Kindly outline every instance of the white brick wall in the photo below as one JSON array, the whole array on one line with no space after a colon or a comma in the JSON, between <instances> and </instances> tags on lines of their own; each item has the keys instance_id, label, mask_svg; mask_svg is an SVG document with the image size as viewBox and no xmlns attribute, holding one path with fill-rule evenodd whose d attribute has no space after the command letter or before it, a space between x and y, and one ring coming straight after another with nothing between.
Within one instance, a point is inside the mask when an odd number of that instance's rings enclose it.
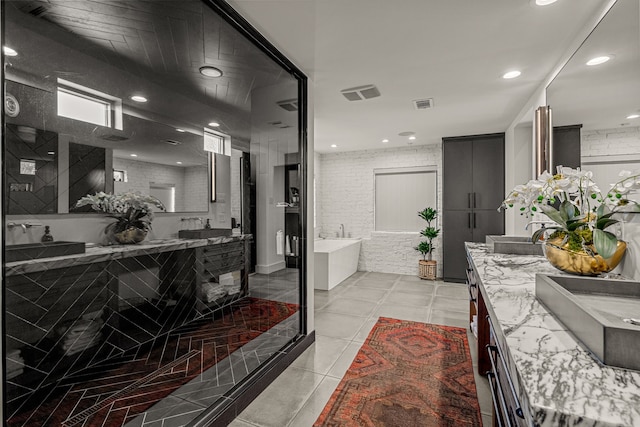
<instances>
[{"instance_id":1,"label":"white brick wall","mask_svg":"<svg viewBox=\"0 0 640 427\"><path fill-rule=\"evenodd\" d=\"M640 154L640 126L633 127L624 127L609 129L582 131L581 148L581 157L600 156L610 156L632 154Z\"/></svg>"},{"instance_id":2,"label":"white brick wall","mask_svg":"<svg viewBox=\"0 0 640 427\"><path fill-rule=\"evenodd\" d=\"M442 157L441 144L432 145L324 154L320 154L315 173L316 181L316 200L317 227L324 236L335 237L340 225L344 224L346 233L363 238L358 270L407 274L418 274L418 261L422 256L412 248L420 241L419 229L414 233L375 232L374 227L374 169L381 168L415 167L437 165L438 188L437 193L438 207L440 214L442 182ZM433 258L438 261L438 275L441 276L442 258L441 237L434 241L435 248Z\"/></svg>"}]
</instances>

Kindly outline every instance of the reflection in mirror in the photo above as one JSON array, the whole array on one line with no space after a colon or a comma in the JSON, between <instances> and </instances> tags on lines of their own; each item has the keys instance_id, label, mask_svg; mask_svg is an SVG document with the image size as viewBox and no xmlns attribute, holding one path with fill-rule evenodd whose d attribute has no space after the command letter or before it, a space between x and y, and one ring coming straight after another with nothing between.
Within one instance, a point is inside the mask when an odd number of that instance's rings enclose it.
<instances>
[{"instance_id":1,"label":"reflection in mirror","mask_svg":"<svg viewBox=\"0 0 640 427\"><path fill-rule=\"evenodd\" d=\"M625 169L630 170L640 169L640 159L637 148L640 131L640 97L640 3L636 0L618 0L547 88L547 102L553 109L553 126L583 125L580 130L582 158L581 163L584 169L592 170L600 188L604 190L617 180L618 171ZM586 65L590 59L607 56L609 60L598 65Z\"/></svg>"},{"instance_id":2,"label":"reflection in mirror","mask_svg":"<svg viewBox=\"0 0 640 427\"><path fill-rule=\"evenodd\" d=\"M5 101L6 203L11 214L28 216L11 218L6 224L13 246L5 255L24 242L39 248L43 230L26 229L40 224L57 239L64 238L87 252L58 259L16 261L4 264L8 302L2 307L5 348L2 421L13 427L56 425L165 425L177 422L192 425L226 425L231 412L267 378L257 372L274 372L290 363L294 347L308 344L303 290L306 286L305 216L306 160L306 77L252 30L245 28L226 2L214 0L117 1L3 0L2 38L18 55L5 57L5 88L10 95ZM154 220L153 230L133 247L98 244L109 218L81 213L75 207L77 198L100 191L120 193L134 191L156 196L173 212L197 212L192 215L159 214ZM211 202L210 181L216 179L215 202ZM222 74L212 78L206 67L220 68ZM296 206L285 209L277 205L285 200ZM216 158L215 172L208 166L210 157ZM71 212L76 215L35 215Z\"/></svg>"}]
</instances>

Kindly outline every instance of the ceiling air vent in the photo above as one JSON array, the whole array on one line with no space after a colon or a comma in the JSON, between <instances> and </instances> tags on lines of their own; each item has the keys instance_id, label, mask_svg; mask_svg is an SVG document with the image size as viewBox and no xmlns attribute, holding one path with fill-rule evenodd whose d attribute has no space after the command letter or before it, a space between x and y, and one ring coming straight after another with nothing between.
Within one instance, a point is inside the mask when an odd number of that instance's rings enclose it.
<instances>
[{"instance_id":1,"label":"ceiling air vent","mask_svg":"<svg viewBox=\"0 0 640 427\"><path fill-rule=\"evenodd\" d=\"M182 143L182 142L175 140L170 139L162 140L162 142L175 146L183 144Z\"/></svg>"},{"instance_id":2,"label":"ceiling air vent","mask_svg":"<svg viewBox=\"0 0 640 427\"><path fill-rule=\"evenodd\" d=\"M342 95L350 101L356 101L373 98L380 96L379 90L373 85L367 85L341 90Z\"/></svg>"},{"instance_id":3,"label":"ceiling air vent","mask_svg":"<svg viewBox=\"0 0 640 427\"><path fill-rule=\"evenodd\" d=\"M290 127L292 126L288 125L287 124L280 121L273 121L272 122L268 122L266 123L272 126L275 127L282 129L285 129Z\"/></svg>"},{"instance_id":4,"label":"ceiling air vent","mask_svg":"<svg viewBox=\"0 0 640 427\"><path fill-rule=\"evenodd\" d=\"M128 140L129 138L130 137L120 135L112 134L104 134L99 136L99 138L108 141L116 142Z\"/></svg>"},{"instance_id":5,"label":"ceiling air vent","mask_svg":"<svg viewBox=\"0 0 640 427\"><path fill-rule=\"evenodd\" d=\"M413 103L416 110L420 110L429 109L433 107L433 98L429 98L427 99L423 99L413 100Z\"/></svg>"},{"instance_id":6,"label":"ceiling air vent","mask_svg":"<svg viewBox=\"0 0 640 427\"><path fill-rule=\"evenodd\" d=\"M279 106L287 111L297 111L298 109L298 100L296 99L290 99L286 100L278 101L277 104Z\"/></svg>"}]
</instances>

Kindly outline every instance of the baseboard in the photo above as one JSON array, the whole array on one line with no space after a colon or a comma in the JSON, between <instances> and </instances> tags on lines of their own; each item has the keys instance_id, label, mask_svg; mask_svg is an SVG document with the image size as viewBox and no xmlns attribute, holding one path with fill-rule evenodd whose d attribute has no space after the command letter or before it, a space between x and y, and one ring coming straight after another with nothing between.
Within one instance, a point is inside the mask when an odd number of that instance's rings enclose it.
<instances>
[{"instance_id":1,"label":"baseboard","mask_svg":"<svg viewBox=\"0 0 640 427\"><path fill-rule=\"evenodd\" d=\"M283 259L283 261L279 261L275 263L267 265L264 265L256 264L256 272L259 274L270 274L274 272L282 270L286 268L286 263Z\"/></svg>"}]
</instances>

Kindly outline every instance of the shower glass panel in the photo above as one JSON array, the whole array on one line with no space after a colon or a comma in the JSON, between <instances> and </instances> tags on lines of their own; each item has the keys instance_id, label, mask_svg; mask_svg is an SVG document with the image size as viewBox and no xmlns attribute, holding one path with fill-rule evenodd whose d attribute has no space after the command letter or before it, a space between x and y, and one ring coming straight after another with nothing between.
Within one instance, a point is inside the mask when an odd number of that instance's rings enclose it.
<instances>
[{"instance_id":1,"label":"shower glass panel","mask_svg":"<svg viewBox=\"0 0 640 427\"><path fill-rule=\"evenodd\" d=\"M306 78L222 2L197 0L60 1L44 0L16 1L3 1L3 42L18 54L4 55L3 188L5 239L2 321L5 364L3 421L10 427L204 425L229 409L235 398L264 377L263 373L305 336L304 291L305 109ZM79 197L103 191L107 193L133 192L156 195L172 208L156 213L150 237L136 245L108 245L101 232L110 219L104 215L74 207ZM53 224L54 237L86 243L85 254L7 262L7 254L22 243L39 244L44 224ZM91 118L58 111L61 83L98 107ZM212 155L205 143L204 129L213 129L225 137L225 153ZM184 226L185 212L193 227L194 239L177 239ZM71 229L78 234L58 235L60 229ZM202 218L210 218L213 230L206 228ZM225 236L210 237L214 230ZM215 203L211 200L215 180Z\"/></svg>"}]
</instances>

